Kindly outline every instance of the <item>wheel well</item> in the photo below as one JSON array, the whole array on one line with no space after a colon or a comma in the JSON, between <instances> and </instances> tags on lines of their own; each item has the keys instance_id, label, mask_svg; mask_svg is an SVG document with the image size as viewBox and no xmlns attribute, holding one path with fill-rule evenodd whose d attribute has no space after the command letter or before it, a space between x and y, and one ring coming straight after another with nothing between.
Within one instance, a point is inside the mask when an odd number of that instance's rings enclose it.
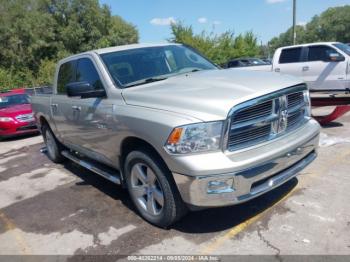
<instances>
[{"instance_id":1,"label":"wheel well","mask_svg":"<svg viewBox=\"0 0 350 262\"><path fill-rule=\"evenodd\" d=\"M50 126L48 122L45 118L46 117L41 116L39 119L41 129L42 131L43 126L46 125L50 128Z\"/></svg>"},{"instance_id":2,"label":"wheel well","mask_svg":"<svg viewBox=\"0 0 350 262\"><path fill-rule=\"evenodd\" d=\"M120 158L120 166L122 182L122 186L126 188L124 165L125 160L128 154L133 151L142 149L143 151L147 151L147 152L155 157L157 157L158 163L164 167L169 173L170 174L172 173L170 169L168 167L164 160L155 148L149 143L142 139L135 137L128 137L122 142ZM175 187L175 189L177 193L176 195L177 195L183 204L182 199L182 198L175 181L172 175L169 176L170 181Z\"/></svg>"},{"instance_id":3,"label":"wheel well","mask_svg":"<svg viewBox=\"0 0 350 262\"><path fill-rule=\"evenodd\" d=\"M39 121L40 125L40 129L41 133L43 131L43 127L46 125L49 129L50 130L52 131L51 127L49 123L44 116L40 116ZM52 133L54 137L57 141L58 142L60 143L60 141L59 141L53 131Z\"/></svg>"},{"instance_id":4,"label":"wheel well","mask_svg":"<svg viewBox=\"0 0 350 262\"><path fill-rule=\"evenodd\" d=\"M120 169L123 170L123 174L124 172L124 162L127 155L131 152L135 150L141 149L146 150L155 155L162 163L167 168L168 168L165 162L161 156L155 148L149 143L142 139L135 137L129 137L123 140L121 147L120 162Z\"/></svg>"}]
</instances>

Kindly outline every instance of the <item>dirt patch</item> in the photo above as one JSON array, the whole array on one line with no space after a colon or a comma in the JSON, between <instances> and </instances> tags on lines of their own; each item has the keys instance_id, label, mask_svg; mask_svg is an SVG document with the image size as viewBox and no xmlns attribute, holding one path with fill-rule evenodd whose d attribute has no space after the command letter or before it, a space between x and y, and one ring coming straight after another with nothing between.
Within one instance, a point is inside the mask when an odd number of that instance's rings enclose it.
<instances>
[{"instance_id":1,"label":"dirt patch","mask_svg":"<svg viewBox=\"0 0 350 262\"><path fill-rule=\"evenodd\" d=\"M38 173L30 177L30 179L36 179L41 178L47 175L47 173Z\"/></svg>"},{"instance_id":2,"label":"dirt patch","mask_svg":"<svg viewBox=\"0 0 350 262\"><path fill-rule=\"evenodd\" d=\"M0 159L2 160L0 176L0 182L22 174L30 172L43 167L43 166L48 167L59 167L54 164L49 160L45 154L40 153L40 149L44 145L41 143L32 146L28 146L21 148L17 150L13 150L6 153L0 155ZM6 159L10 159L7 162Z\"/></svg>"}]
</instances>

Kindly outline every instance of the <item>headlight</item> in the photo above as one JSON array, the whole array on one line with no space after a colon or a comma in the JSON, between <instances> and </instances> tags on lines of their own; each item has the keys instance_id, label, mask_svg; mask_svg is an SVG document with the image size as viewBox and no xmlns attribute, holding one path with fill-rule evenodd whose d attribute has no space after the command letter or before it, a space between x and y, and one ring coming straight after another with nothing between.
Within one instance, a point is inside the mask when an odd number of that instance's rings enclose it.
<instances>
[{"instance_id":1,"label":"headlight","mask_svg":"<svg viewBox=\"0 0 350 262\"><path fill-rule=\"evenodd\" d=\"M311 117L311 103L309 90L305 90L304 93L304 100L306 105L305 108L305 116L307 117Z\"/></svg>"},{"instance_id":2,"label":"headlight","mask_svg":"<svg viewBox=\"0 0 350 262\"><path fill-rule=\"evenodd\" d=\"M175 128L170 135L165 146L169 153L178 154L194 153L199 152L218 150L220 146L223 123L224 122L221 121L217 122L209 122L205 123L193 124L185 126Z\"/></svg>"},{"instance_id":3,"label":"headlight","mask_svg":"<svg viewBox=\"0 0 350 262\"><path fill-rule=\"evenodd\" d=\"M13 118L9 117L0 117L0 122L12 122L15 120Z\"/></svg>"}]
</instances>

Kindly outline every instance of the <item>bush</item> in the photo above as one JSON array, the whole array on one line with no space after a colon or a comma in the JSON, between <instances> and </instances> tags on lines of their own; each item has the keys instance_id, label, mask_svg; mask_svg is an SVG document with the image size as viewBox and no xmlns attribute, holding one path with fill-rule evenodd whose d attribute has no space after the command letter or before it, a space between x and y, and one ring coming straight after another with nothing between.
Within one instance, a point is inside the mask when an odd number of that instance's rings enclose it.
<instances>
[{"instance_id":1,"label":"bush","mask_svg":"<svg viewBox=\"0 0 350 262\"><path fill-rule=\"evenodd\" d=\"M0 91L4 91L16 88L26 87L29 86L33 86L35 83L34 78L31 71L28 69L19 70L17 71L13 69L8 69L0 68Z\"/></svg>"},{"instance_id":2,"label":"bush","mask_svg":"<svg viewBox=\"0 0 350 262\"><path fill-rule=\"evenodd\" d=\"M203 32L199 34L194 34L191 26L186 26L181 23L171 24L171 28L173 36L169 41L177 43L181 43L189 45L197 49L216 64L223 64L234 58L241 57L251 57L258 56L260 52L260 48L257 42L257 38L251 31L244 34L240 34L236 38L233 32L227 31L219 35L212 33Z\"/></svg>"}]
</instances>

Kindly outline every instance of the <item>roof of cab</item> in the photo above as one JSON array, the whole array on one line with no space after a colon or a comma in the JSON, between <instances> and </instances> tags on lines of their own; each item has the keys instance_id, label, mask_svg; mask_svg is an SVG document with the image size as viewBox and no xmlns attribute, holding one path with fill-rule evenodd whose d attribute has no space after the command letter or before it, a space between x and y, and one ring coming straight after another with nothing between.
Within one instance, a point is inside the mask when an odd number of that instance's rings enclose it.
<instances>
[{"instance_id":1,"label":"roof of cab","mask_svg":"<svg viewBox=\"0 0 350 262\"><path fill-rule=\"evenodd\" d=\"M120 51L135 49L141 48L152 47L158 47L174 45L180 45L182 44L172 43L162 43L154 44L148 43L145 43L141 44L133 44L116 46L99 49L97 49L85 52L72 55L63 59L59 61L59 63L63 63L85 54L89 54L93 53L98 54L102 54Z\"/></svg>"},{"instance_id":2,"label":"roof of cab","mask_svg":"<svg viewBox=\"0 0 350 262\"><path fill-rule=\"evenodd\" d=\"M295 48L298 47L302 47L316 45L327 45L339 43L340 42L315 42L313 43L308 43L296 45L284 46L277 49Z\"/></svg>"},{"instance_id":3,"label":"roof of cab","mask_svg":"<svg viewBox=\"0 0 350 262\"><path fill-rule=\"evenodd\" d=\"M170 43L166 43L150 44L145 43L141 44L134 44L117 46L105 48L95 50L91 51L94 52L98 54L101 54L113 52L127 50L140 48L153 47L157 47L173 45L179 45L181 44Z\"/></svg>"}]
</instances>

